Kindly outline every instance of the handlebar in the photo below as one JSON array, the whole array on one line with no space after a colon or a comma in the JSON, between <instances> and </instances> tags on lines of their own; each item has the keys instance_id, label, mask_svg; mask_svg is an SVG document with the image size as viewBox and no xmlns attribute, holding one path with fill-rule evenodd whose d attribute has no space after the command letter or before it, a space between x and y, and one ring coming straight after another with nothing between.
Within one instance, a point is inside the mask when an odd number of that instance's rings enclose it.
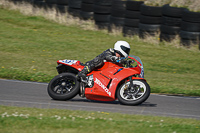
<instances>
[{"instance_id":1,"label":"handlebar","mask_svg":"<svg viewBox=\"0 0 200 133\"><path fill-rule=\"evenodd\" d=\"M126 58L124 57L121 58L115 62L119 63Z\"/></svg>"},{"instance_id":2,"label":"handlebar","mask_svg":"<svg viewBox=\"0 0 200 133\"><path fill-rule=\"evenodd\" d=\"M127 59L123 57L121 58L115 62L123 64L127 67L131 67L132 65L130 64L136 61L132 60L127 60Z\"/></svg>"}]
</instances>

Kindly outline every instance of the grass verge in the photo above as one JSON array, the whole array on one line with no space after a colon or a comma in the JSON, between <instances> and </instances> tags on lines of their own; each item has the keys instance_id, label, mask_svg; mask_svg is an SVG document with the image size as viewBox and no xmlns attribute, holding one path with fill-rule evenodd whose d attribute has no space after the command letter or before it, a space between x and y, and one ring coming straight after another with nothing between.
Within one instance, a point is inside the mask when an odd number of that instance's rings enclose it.
<instances>
[{"instance_id":1,"label":"grass verge","mask_svg":"<svg viewBox=\"0 0 200 133\"><path fill-rule=\"evenodd\" d=\"M113 44L118 40L124 40L130 43L131 47L131 54L138 56L142 59L144 66L145 74L145 78L150 85L153 93L162 93L188 95L200 96L200 68L199 70L200 62L200 53L197 49L198 46L188 49L175 45L164 43L159 43L159 41L155 41L158 37L149 38L142 40L137 36L130 38L126 38L119 34L108 33L104 31L98 31L93 28L82 28L81 25L75 24L59 24L53 21L50 21L40 16L28 15L24 15L15 9L16 10L10 10L6 9L2 6L0 6L0 62L0 77L3 78L24 80L44 82L49 82L57 73L55 68L56 66L56 61L60 59L72 59L79 60L83 63L93 58L107 49L113 47ZM73 17L68 20L73 22Z\"/></svg>"},{"instance_id":2,"label":"grass verge","mask_svg":"<svg viewBox=\"0 0 200 133\"><path fill-rule=\"evenodd\" d=\"M32 132L32 133L36 132L45 133L58 132L62 133L66 132L71 133L85 133L92 132L99 133L118 133L125 132L127 133L138 132L142 133L148 131L148 133L180 133L178 132L185 133L199 133L200 129L200 121L192 119L171 118L165 117L149 116L131 115L114 113L102 112L97 112L75 111L67 110L47 109L25 108L18 107L14 107L0 106L0 132L19 132L23 133Z\"/></svg>"}]
</instances>

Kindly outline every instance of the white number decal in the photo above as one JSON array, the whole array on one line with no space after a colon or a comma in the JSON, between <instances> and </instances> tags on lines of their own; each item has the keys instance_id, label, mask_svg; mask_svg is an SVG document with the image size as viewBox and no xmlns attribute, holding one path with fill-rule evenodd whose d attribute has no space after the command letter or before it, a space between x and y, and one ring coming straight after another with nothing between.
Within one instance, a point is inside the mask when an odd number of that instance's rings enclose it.
<instances>
[{"instance_id":1,"label":"white number decal","mask_svg":"<svg viewBox=\"0 0 200 133\"><path fill-rule=\"evenodd\" d=\"M74 64L78 61L76 60L62 60L62 64L63 63L70 65Z\"/></svg>"}]
</instances>

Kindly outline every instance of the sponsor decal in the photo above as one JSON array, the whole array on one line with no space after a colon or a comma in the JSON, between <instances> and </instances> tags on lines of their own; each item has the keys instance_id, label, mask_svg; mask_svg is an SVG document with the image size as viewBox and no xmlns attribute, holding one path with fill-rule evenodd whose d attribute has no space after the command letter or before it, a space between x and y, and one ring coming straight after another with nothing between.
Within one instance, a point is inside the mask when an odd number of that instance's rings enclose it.
<instances>
[{"instance_id":1,"label":"sponsor decal","mask_svg":"<svg viewBox=\"0 0 200 133\"><path fill-rule=\"evenodd\" d=\"M99 85L110 97L111 95L111 93L108 88L104 85L103 85L99 79L95 78L95 83Z\"/></svg>"},{"instance_id":2,"label":"sponsor decal","mask_svg":"<svg viewBox=\"0 0 200 133\"><path fill-rule=\"evenodd\" d=\"M61 60L61 62L69 65L75 64L77 61L78 60L69 60L65 59L67 60Z\"/></svg>"}]
</instances>

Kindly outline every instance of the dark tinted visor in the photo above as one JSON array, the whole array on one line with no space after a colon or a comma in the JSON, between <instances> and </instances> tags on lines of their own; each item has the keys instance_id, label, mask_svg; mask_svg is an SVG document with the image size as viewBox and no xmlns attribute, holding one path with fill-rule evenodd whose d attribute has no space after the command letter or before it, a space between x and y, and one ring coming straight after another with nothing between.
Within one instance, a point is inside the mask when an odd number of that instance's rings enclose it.
<instances>
[{"instance_id":1,"label":"dark tinted visor","mask_svg":"<svg viewBox=\"0 0 200 133\"><path fill-rule=\"evenodd\" d=\"M126 52L129 56L130 48L128 48L124 46L120 46L123 51Z\"/></svg>"}]
</instances>

